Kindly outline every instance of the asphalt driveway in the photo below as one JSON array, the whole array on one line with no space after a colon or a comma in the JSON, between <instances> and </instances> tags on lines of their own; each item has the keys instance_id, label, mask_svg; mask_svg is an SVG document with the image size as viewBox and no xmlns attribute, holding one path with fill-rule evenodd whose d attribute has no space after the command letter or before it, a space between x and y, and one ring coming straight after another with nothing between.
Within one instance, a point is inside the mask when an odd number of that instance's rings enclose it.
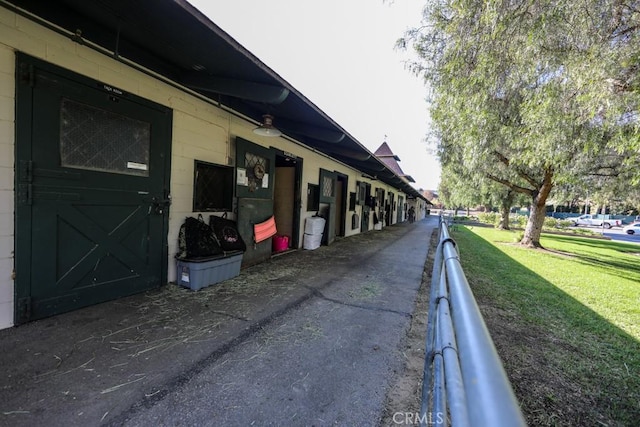
<instances>
[{"instance_id":1,"label":"asphalt driveway","mask_svg":"<svg viewBox=\"0 0 640 427\"><path fill-rule=\"evenodd\" d=\"M162 289L0 331L0 425L19 426L60 425L70 426L117 425L145 426L172 425L198 426L297 425L378 425L393 376L403 368L402 343L412 316L417 292L421 284L431 233L437 225L436 216L411 224L405 223L339 240L335 244L312 251L293 251L242 271L238 277L195 292L170 284Z\"/></svg>"}]
</instances>

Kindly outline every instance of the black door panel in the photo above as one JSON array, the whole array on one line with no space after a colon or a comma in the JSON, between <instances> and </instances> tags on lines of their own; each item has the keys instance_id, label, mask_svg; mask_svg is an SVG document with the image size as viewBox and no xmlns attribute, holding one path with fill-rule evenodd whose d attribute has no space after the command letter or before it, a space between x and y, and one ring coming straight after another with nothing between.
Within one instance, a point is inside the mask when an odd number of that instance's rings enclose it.
<instances>
[{"instance_id":1,"label":"black door panel","mask_svg":"<svg viewBox=\"0 0 640 427\"><path fill-rule=\"evenodd\" d=\"M171 111L118 90L114 96L113 89L29 57L18 55L19 70L30 69L34 76L28 79L19 79L17 94L18 103L16 156L20 166L17 176L16 260L17 284L16 323L33 320L160 286L167 270L167 237L168 209L157 209L157 200L167 200L171 133Z\"/></svg>"}]
</instances>

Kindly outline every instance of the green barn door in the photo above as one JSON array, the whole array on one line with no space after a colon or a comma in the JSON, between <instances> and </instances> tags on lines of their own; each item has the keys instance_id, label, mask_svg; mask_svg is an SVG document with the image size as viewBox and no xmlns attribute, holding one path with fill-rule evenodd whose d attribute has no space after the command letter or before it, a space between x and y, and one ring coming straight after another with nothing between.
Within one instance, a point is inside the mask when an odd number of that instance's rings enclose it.
<instances>
[{"instance_id":1,"label":"green barn door","mask_svg":"<svg viewBox=\"0 0 640 427\"><path fill-rule=\"evenodd\" d=\"M247 245L247 250L243 257L243 265L248 266L268 259L272 252L272 238L267 239L254 245L254 238L253 225L265 221L274 214L274 194L275 150L258 145L238 137L236 137L236 163L237 169L236 194L238 201L237 224L240 233Z\"/></svg>"},{"instance_id":2,"label":"green barn door","mask_svg":"<svg viewBox=\"0 0 640 427\"><path fill-rule=\"evenodd\" d=\"M336 203L336 189L337 173L328 171L320 168L320 189L319 202L328 205L328 210L325 218L327 222L325 229L325 234L323 237L323 243L329 245L333 243L335 239Z\"/></svg>"},{"instance_id":3,"label":"green barn door","mask_svg":"<svg viewBox=\"0 0 640 427\"><path fill-rule=\"evenodd\" d=\"M34 320L158 287L166 279L167 259L168 179L171 133L171 114L169 110L33 59L18 56L17 126L16 277L16 324Z\"/></svg>"}]
</instances>

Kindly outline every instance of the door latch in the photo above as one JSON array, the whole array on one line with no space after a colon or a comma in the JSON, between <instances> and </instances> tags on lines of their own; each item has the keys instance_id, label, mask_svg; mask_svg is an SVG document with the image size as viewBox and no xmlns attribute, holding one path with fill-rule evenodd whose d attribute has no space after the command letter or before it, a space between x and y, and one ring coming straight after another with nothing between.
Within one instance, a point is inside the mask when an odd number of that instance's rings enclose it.
<instances>
[{"instance_id":1,"label":"door latch","mask_svg":"<svg viewBox=\"0 0 640 427\"><path fill-rule=\"evenodd\" d=\"M152 200L151 205L151 209L154 213L158 215L162 215L164 214L166 209L171 205L171 197L172 196L168 195L164 198L159 198L153 197Z\"/></svg>"}]
</instances>

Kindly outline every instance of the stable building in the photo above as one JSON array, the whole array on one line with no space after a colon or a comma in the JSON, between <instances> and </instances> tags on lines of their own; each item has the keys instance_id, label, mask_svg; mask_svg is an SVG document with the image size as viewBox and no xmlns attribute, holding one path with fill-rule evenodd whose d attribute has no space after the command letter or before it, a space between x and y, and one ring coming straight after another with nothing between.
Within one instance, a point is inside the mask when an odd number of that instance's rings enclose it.
<instances>
[{"instance_id":1,"label":"stable building","mask_svg":"<svg viewBox=\"0 0 640 427\"><path fill-rule=\"evenodd\" d=\"M403 221L408 201L424 208L427 202L408 180L371 152L324 112L184 0L102 1L0 0L0 271L0 329L155 288L176 281L176 262L179 229L187 216L216 215L234 219L248 246L241 263L246 267L272 257L272 239L254 242L254 226L273 216L279 234L288 236L289 249L303 248L305 220L321 214L326 220L322 244L329 245L335 240Z\"/></svg>"}]
</instances>

